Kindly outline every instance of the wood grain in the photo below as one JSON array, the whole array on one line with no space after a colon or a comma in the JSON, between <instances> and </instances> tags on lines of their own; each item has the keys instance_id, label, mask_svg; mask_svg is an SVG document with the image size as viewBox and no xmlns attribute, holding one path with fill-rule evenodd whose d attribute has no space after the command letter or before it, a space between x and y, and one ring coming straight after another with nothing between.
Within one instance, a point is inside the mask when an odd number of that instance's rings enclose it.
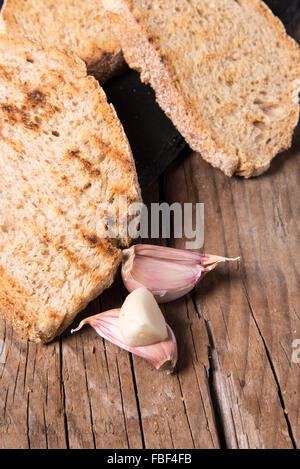
<instances>
[{"instance_id":1,"label":"wood grain","mask_svg":"<svg viewBox=\"0 0 300 469\"><path fill-rule=\"evenodd\" d=\"M206 231L204 251L229 256L241 255L240 271L236 272L233 267L226 266L206 277L193 294L195 307L205 322L211 339L213 384L219 405L227 447L258 448L287 448L299 446L300 441L299 420L299 365L291 363L293 340L300 337L299 311L299 222L299 156L290 152L278 157L269 172L259 178L246 181L238 178L228 179L219 172L214 171L195 154L184 161L184 172L178 164L166 177L166 199L170 202L174 200L205 202Z\"/></svg>"},{"instance_id":2,"label":"wood grain","mask_svg":"<svg viewBox=\"0 0 300 469\"><path fill-rule=\"evenodd\" d=\"M173 165L147 195L147 201L205 202L205 240L204 251L215 254L242 257L240 264L224 265L205 277L191 295L165 306L164 312L178 339L179 351L178 372L170 376L157 372L146 362L102 341L90 327L71 337L70 330L52 344L40 346L20 340L4 321L0 320L0 339L6 341L5 363L0 364L0 448L289 448L300 447L300 401L299 397L300 379L299 365L292 363L292 341L300 338L299 179L300 152L295 150L277 157L270 171L260 178L246 181L238 178L230 179L208 165L196 154L192 153ZM112 288L91 304L81 317L119 306L125 294L119 277ZM185 239L163 241L172 246L185 247Z\"/></svg>"}]
</instances>

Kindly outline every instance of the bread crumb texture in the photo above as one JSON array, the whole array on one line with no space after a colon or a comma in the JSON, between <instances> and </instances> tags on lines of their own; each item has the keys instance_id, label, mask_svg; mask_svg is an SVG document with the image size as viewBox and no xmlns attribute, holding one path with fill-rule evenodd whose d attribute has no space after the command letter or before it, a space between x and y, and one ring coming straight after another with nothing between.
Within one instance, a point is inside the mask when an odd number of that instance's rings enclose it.
<instances>
[{"instance_id":1,"label":"bread crumb texture","mask_svg":"<svg viewBox=\"0 0 300 469\"><path fill-rule=\"evenodd\" d=\"M103 0L105 6L111 13L111 19L129 65L139 70L144 81L150 82L156 92L157 100L194 150L199 151L205 159L229 175L235 173L247 177L258 175L268 168L272 159L276 154L290 146L294 129L298 121L299 113L298 95L300 88L300 56L298 44L286 34L282 24L260 0L146 0Z\"/></svg>"},{"instance_id":2,"label":"bread crumb texture","mask_svg":"<svg viewBox=\"0 0 300 469\"><path fill-rule=\"evenodd\" d=\"M31 340L47 342L67 327L79 311L111 284L120 261L121 253L119 245L126 244L127 239L110 239L105 223L99 223L122 210L122 216L127 216L129 203L141 199L133 158L125 134L112 106L108 104L104 93L94 78L87 75L84 63L74 55L64 53L55 48L44 49L39 45L23 39L19 41L0 36L0 133L0 170L1 174L0 197L0 314L8 319L22 336ZM128 204L120 206L120 198L116 195L127 195Z\"/></svg>"},{"instance_id":3,"label":"bread crumb texture","mask_svg":"<svg viewBox=\"0 0 300 469\"><path fill-rule=\"evenodd\" d=\"M87 0L83 1L73 0L5 0L2 12L2 24L3 32L15 36L25 36L46 46L52 46L61 47L74 52L86 62L89 72L102 82L121 71L124 67L124 61L119 43L112 31L108 17L100 0Z\"/></svg>"}]
</instances>

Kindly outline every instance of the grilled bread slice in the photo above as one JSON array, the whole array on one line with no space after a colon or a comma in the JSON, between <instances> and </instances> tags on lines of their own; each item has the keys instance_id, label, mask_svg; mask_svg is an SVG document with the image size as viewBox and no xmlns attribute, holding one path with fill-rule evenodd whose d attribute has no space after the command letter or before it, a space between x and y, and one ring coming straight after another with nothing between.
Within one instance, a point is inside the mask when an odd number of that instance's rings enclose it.
<instances>
[{"instance_id":1,"label":"grilled bread slice","mask_svg":"<svg viewBox=\"0 0 300 469\"><path fill-rule=\"evenodd\" d=\"M156 93L157 101L193 149L200 152L204 159L230 176L235 173L247 177L259 175L269 168L270 162L276 154L290 146L293 132L299 117L298 95L300 88L300 54L298 45L287 35L282 24L260 0L145 0L103 0L104 6L111 12L110 17L128 63L131 67L140 71L142 80L151 84Z\"/></svg>"},{"instance_id":2,"label":"grilled bread slice","mask_svg":"<svg viewBox=\"0 0 300 469\"><path fill-rule=\"evenodd\" d=\"M126 233L113 237L112 231L107 231L107 222L114 217L116 226L127 216L130 203L141 200L133 157L125 134L112 106L107 103L106 96L95 79L87 74L85 65L74 53L65 53L55 48L43 49L39 44L26 40L9 39L0 35L0 205L0 314L12 323L21 336L36 342L48 342L68 326L79 311L111 284L120 261L121 253L119 246L127 243Z\"/></svg>"},{"instance_id":3,"label":"grilled bread slice","mask_svg":"<svg viewBox=\"0 0 300 469\"><path fill-rule=\"evenodd\" d=\"M65 48L74 52L86 62L89 73L94 75L102 83L111 77L121 72L125 67L125 62L118 42L111 29L107 15L100 0L87 0L83 1L77 0L5 0L2 12L2 33L15 36L26 36L33 40L39 41L45 46L50 45Z\"/></svg>"}]
</instances>

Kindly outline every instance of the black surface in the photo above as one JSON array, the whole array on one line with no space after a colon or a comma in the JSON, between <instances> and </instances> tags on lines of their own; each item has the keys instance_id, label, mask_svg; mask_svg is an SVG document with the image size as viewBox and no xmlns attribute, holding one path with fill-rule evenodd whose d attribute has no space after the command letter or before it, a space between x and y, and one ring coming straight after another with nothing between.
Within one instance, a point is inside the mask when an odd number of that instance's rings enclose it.
<instances>
[{"instance_id":1,"label":"black surface","mask_svg":"<svg viewBox=\"0 0 300 469\"><path fill-rule=\"evenodd\" d=\"M143 190L147 188L166 168L187 146L184 140L164 113L155 102L155 94L151 87L141 83L138 73L132 70L128 70L127 74L110 81L104 88L109 101L112 102L123 125L131 146L135 160L140 183Z\"/></svg>"},{"instance_id":2,"label":"black surface","mask_svg":"<svg viewBox=\"0 0 300 469\"><path fill-rule=\"evenodd\" d=\"M151 88L141 83L137 72L130 70L125 74L111 81L104 86L108 99L114 106L123 125L131 145L136 162L141 187L144 190L162 174L168 165L184 151L187 146L184 141L171 122L161 110L155 101L155 95ZM265 2L282 20L286 26L294 20L296 16L300 15L300 0L269 0ZM0 8L4 1L0 0Z\"/></svg>"},{"instance_id":3,"label":"black surface","mask_svg":"<svg viewBox=\"0 0 300 469\"><path fill-rule=\"evenodd\" d=\"M300 14L300 0L265 0L265 3L273 10L274 14L281 18L286 27L294 20L296 16Z\"/></svg>"}]
</instances>

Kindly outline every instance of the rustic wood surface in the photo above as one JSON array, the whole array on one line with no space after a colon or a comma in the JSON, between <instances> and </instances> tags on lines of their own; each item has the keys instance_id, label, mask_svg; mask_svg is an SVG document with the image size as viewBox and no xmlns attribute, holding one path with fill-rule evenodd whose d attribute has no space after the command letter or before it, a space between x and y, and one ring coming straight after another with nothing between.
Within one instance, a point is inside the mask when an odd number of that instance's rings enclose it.
<instances>
[{"instance_id":1,"label":"rustic wood surface","mask_svg":"<svg viewBox=\"0 0 300 469\"><path fill-rule=\"evenodd\" d=\"M89 326L73 336L68 332L47 347L19 340L9 325L0 320L0 339L5 341L5 363L0 364L0 448L251 448L300 448L300 366L292 362L293 341L300 338L300 311L299 204L300 158L297 140L292 151L276 158L270 171L257 179L228 178L208 165L196 154L190 154L174 164L145 197L149 201L205 202L205 252L228 256L242 256L241 264L223 265L206 277L190 296L164 306L166 316L178 339L179 357L177 373L169 376L155 370L146 362L104 341ZM81 316L85 316L120 305L125 294L119 277L113 286L89 306ZM170 246L184 247L184 240L168 240Z\"/></svg>"}]
</instances>

